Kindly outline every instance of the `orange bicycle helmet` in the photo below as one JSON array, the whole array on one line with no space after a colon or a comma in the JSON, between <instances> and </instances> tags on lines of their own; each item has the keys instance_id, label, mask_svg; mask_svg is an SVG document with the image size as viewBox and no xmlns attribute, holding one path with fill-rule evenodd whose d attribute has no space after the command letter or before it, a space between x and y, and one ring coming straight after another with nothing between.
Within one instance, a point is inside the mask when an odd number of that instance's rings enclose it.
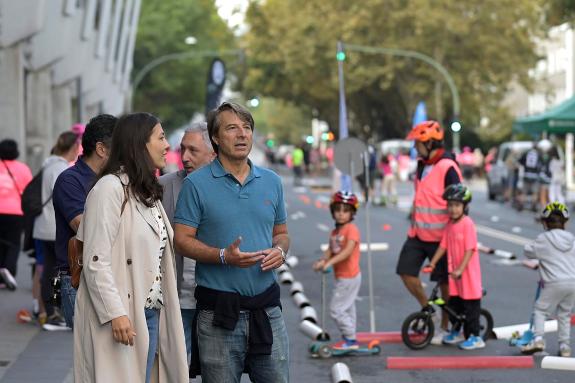
<instances>
[{"instance_id":1,"label":"orange bicycle helmet","mask_svg":"<svg viewBox=\"0 0 575 383\"><path fill-rule=\"evenodd\" d=\"M437 121L429 120L430 121L425 121L418 124L412 129L406 138L408 140L414 140L422 142L427 142L431 140L441 141L444 137L444 130Z\"/></svg>"}]
</instances>

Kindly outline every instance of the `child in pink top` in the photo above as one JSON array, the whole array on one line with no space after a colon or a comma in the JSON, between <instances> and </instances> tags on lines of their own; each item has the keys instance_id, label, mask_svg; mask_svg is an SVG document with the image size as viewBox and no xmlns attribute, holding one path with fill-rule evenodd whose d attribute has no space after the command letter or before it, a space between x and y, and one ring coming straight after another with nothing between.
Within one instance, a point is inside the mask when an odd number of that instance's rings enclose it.
<instances>
[{"instance_id":1,"label":"child in pink top","mask_svg":"<svg viewBox=\"0 0 575 383\"><path fill-rule=\"evenodd\" d=\"M444 199L448 201L448 213L450 217L450 221L445 228L442 240L429 266L433 269L438 262L447 252L448 256L449 286L449 300L448 305L459 314L465 314L464 338L461 334L460 328L452 328L451 332L443 338L443 344L455 344L464 340L458 347L468 350L486 347L483 339L479 336L480 328L479 322L480 314L480 302L483 295L480 264L477 246L477 238L475 225L471 218L467 216L468 210L468 205L471 200L471 191L465 186L461 184L454 184L447 187L443 195Z\"/></svg>"}]
</instances>

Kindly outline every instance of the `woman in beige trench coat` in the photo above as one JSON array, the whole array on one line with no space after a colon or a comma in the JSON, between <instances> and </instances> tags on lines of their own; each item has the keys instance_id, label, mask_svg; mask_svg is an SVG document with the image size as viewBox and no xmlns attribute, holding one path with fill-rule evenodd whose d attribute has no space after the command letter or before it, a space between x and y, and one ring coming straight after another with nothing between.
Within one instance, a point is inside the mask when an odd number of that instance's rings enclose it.
<instances>
[{"instance_id":1,"label":"woman in beige trench coat","mask_svg":"<svg viewBox=\"0 0 575 383\"><path fill-rule=\"evenodd\" d=\"M75 382L128 383L149 381L171 383L188 382L188 370L182 323L176 285L172 230L161 203L162 189L155 176L156 169L165 166L165 156L169 147L158 119L148 113L137 113L122 117L118 122L113 135L110 158L100 178L88 195L83 218L77 237L83 244L83 269L75 306L74 351L74 368Z\"/></svg>"}]
</instances>

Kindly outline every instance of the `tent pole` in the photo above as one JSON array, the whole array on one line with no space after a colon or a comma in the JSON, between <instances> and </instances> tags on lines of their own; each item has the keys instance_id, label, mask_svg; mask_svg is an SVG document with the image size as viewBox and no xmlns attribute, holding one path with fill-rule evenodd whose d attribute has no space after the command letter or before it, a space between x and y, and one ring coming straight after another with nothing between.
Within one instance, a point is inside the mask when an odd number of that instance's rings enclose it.
<instances>
[{"instance_id":1,"label":"tent pole","mask_svg":"<svg viewBox=\"0 0 575 383\"><path fill-rule=\"evenodd\" d=\"M574 185L573 178L573 151L574 137L573 133L567 133L565 141L565 165L566 185L568 190L572 189Z\"/></svg>"}]
</instances>

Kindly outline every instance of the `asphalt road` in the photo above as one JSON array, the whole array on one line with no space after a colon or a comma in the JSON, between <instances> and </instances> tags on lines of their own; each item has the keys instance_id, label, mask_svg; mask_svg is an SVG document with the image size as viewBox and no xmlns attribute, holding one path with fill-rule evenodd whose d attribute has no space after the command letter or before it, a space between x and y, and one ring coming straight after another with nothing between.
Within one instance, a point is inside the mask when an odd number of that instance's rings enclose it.
<instances>
[{"instance_id":1,"label":"asphalt road","mask_svg":"<svg viewBox=\"0 0 575 383\"><path fill-rule=\"evenodd\" d=\"M299 331L299 311L288 294L289 286L284 286L283 291L284 312L291 340L291 379L297 382L330 382L330 368L336 362L344 362L349 366L354 382L507 382L511 381L532 382L574 382L575 373L539 369L537 362L534 369L421 370L403 371L386 369L386 358L390 356L473 356L520 355L519 351L503 340L491 340L483 350L463 351L453 347L432 346L420 351L412 351L402 344L383 344L382 354L375 356L360 356L319 359L312 359L307 350L310 340ZM408 226L406 209L410 202L410 185L404 184L400 186L401 199L398 208L370 207L371 243L389 243L389 251L372 252L376 331L400 331L401 323L408 314L419 309L417 303L407 292L395 271L398 254L405 239ZM328 232L333 225L328 208L329 192L303 188L294 189L286 178L285 193L288 209L288 225L292 242L290 253L298 257L299 263L293 270L294 278L303 284L307 296L316 310L320 313L321 279L311 268L313 262L321 256L320 245L327 242ZM480 254L484 287L489 291L481 304L493 314L496 327L529 322L539 273L520 265L510 265L491 255ZM542 229L530 212L516 212L507 205L487 200L483 182L472 185L473 194L470 215L477 224L479 241L486 246L516 253L521 260L523 244L536 236ZM369 314L367 254L362 252L361 264L363 281L357 303L358 319L358 331L370 331ZM366 209L364 204L358 212L355 222L360 227L363 243L367 238ZM547 352L556 354L557 340L555 334L548 334L547 338ZM325 328L332 338L338 340L339 335L333 321L328 317ZM428 283L428 293L432 284Z\"/></svg>"},{"instance_id":2,"label":"asphalt road","mask_svg":"<svg viewBox=\"0 0 575 383\"><path fill-rule=\"evenodd\" d=\"M419 352L410 350L402 344L383 344L382 354L376 356L312 359L308 351L309 340L299 330L300 310L294 305L289 293L289 286L282 286L282 299L285 319L290 337L290 374L292 382L331 382L330 369L335 362L344 362L349 366L354 382L542 382L574 382L575 373L539 369L513 370L386 370L386 359L391 356L404 356L519 355L518 349L507 346L507 341L488 341L486 349L466 352L450 347L431 346ZM71 382L72 352L72 333L45 333L32 325L16 323L15 318L17 310L31 305L27 259L21 257L19 279L20 287L16 292L0 291L0 382ZM414 299L408 295L395 271L397 257L406 235L408 223L405 209L410 203L410 186L404 183L401 187L400 208L374 207L369 211L372 243L386 242L390 250L372 253L376 325L376 331L399 331L403 319L418 308ZM320 277L310 269L312 264L321 254L320 245L326 242L333 223L328 210L329 192L313 190L309 187L292 189L290 176L285 176L285 196L288 206L288 225L292 241L290 253L298 257L299 263L293 270L294 277L304 285L305 293L319 313L320 305ZM498 259L488 255L481 255L484 286L489 291L482 304L494 315L496 327L528 322L539 274L525 267L500 264ZM521 254L522 243L535 237L541 230L529 212L516 213L507 205L487 201L482 184L475 184L470 216L478 223L479 240L487 246ZM367 256L363 253L361 263L363 275L363 282L357 305L359 331L369 331L369 312ZM364 239L367 237L365 206L362 206L356 218ZM338 334L334 324L328 317L325 329L337 340ZM555 353L556 337L550 333L547 338L549 352ZM307 182L324 183L328 181L315 178ZM328 277L328 287L333 281ZM244 376L242 382L249 380Z\"/></svg>"}]
</instances>

